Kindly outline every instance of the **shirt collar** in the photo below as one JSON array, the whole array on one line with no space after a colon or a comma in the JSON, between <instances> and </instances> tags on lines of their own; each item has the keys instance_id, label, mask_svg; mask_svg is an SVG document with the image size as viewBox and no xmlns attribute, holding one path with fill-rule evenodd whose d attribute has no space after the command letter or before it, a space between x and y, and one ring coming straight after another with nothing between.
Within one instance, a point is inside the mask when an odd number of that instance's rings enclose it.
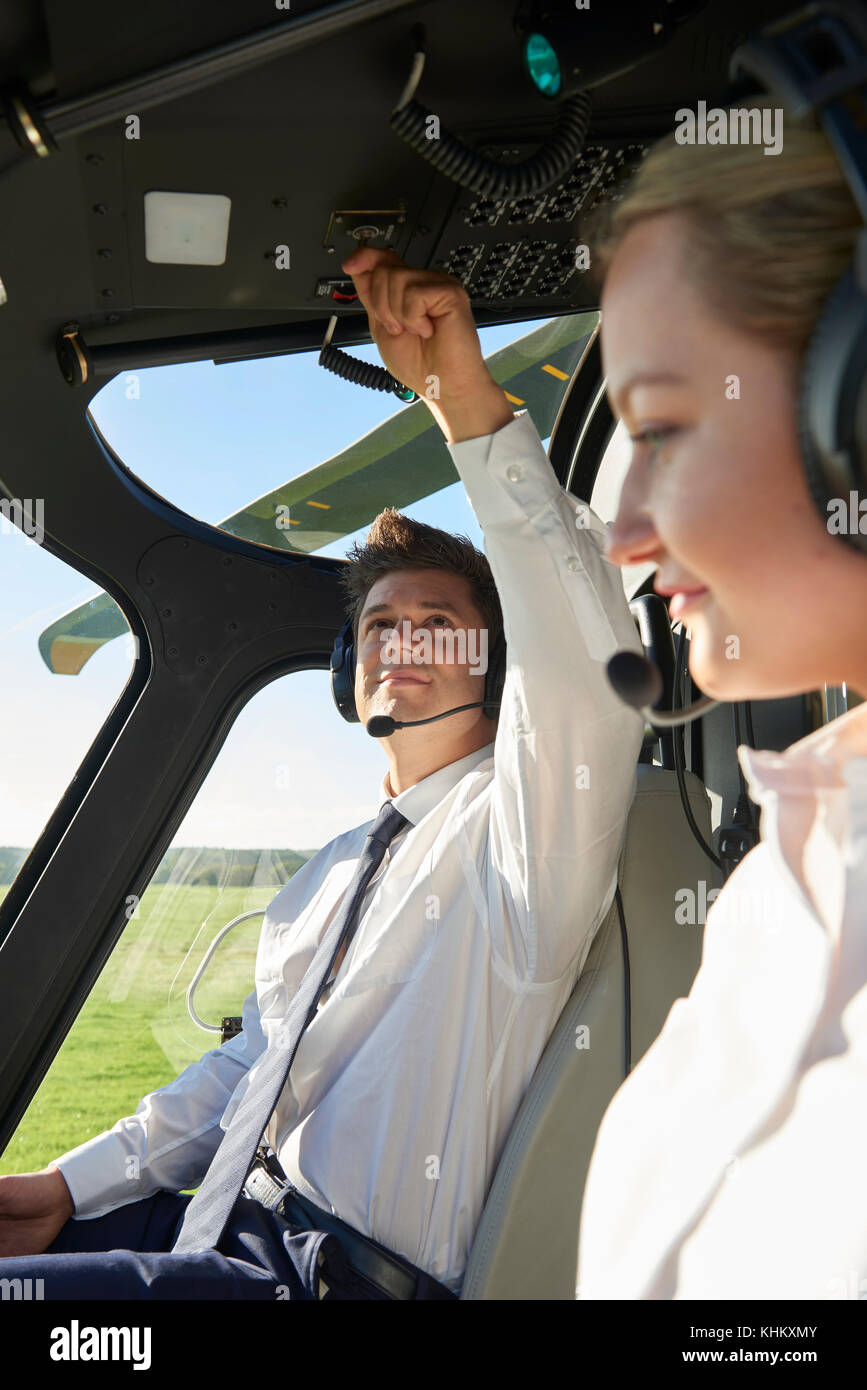
<instances>
[{"instance_id":1,"label":"shirt collar","mask_svg":"<svg viewBox=\"0 0 867 1390\"><path fill-rule=\"evenodd\" d=\"M867 701L810 734L782 752L755 750L746 745L739 745L738 758L754 800L758 805L765 791L805 790L823 787L838 787L867 778Z\"/></svg>"},{"instance_id":2,"label":"shirt collar","mask_svg":"<svg viewBox=\"0 0 867 1390\"><path fill-rule=\"evenodd\" d=\"M388 775L384 776L380 785L380 801L377 810L385 800L390 800L397 810L414 826L428 815L449 791L469 772L486 760L493 757L495 743L491 743L441 768L395 796L390 796L387 787Z\"/></svg>"}]
</instances>

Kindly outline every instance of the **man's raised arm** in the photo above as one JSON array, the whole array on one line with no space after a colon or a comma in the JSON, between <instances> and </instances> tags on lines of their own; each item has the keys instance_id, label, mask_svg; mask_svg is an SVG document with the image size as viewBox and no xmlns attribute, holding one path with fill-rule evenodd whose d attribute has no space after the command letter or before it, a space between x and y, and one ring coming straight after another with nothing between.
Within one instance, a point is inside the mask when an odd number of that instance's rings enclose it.
<instances>
[{"instance_id":1,"label":"man's raised arm","mask_svg":"<svg viewBox=\"0 0 867 1390\"><path fill-rule=\"evenodd\" d=\"M540 984L578 970L611 903L627 814L633 798L644 720L616 697L606 677L607 662L618 649L642 650L623 589L620 570L603 557L606 527L593 512L559 486L529 415L523 410L507 425L486 436L469 438L449 448L485 538L485 549L500 596L507 643L507 668L496 738L489 871L500 880L505 910L492 919L505 924L494 948L510 971L520 978ZM484 884L489 902L496 885Z\"/></svg>"},{"instance_id":2,"label":"man's raised arm","mask_svg":"<svg viewBox=\"0 0 867 1390\"><path fill-rule=\"evenodd\" d=\"M499 882L480 885L488 902L499 886L504 908L493 946L505 969L526 982L544 983L579 969L613 896L627 814L634 795L644 720L617 698L606 678L606 663L617 650L642 651L618 568L603 556L607 528L591 510L559 485L527 411L516 414L486 368L467 294L450 274L408 268L394 253L363 248L342 263L354 281L385 365L397 379L416 390L440 425L484 536L486 552L501 599L508 652L507 670L496 740L489 869ZM438 381L438 398L428 399L424 387L433 375Z\"/></svg>"}]
</instances>

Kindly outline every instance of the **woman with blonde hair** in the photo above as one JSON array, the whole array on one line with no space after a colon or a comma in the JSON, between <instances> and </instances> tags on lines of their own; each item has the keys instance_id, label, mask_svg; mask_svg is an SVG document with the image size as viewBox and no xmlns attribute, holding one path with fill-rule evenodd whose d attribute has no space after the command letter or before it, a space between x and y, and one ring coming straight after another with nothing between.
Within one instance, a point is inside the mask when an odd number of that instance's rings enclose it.
<instances>
[{"instance_id":1,"label":"woman with blonde hair","mask_svg":"<svg viewBox=\"0 0 867 1390\"><path fill-rule=\"evenodd\" d=\"M722 700L771 699L844 684L862 698L867 692L867 550L833 531L810 492L800 449L798 407L806 347L828 296L852 261L863 222L827 136L786 119L782 151L769 157L760 145L681 145L672 133L652 149L599 234L586 234L595 270L603 276L601 341L609 400L633 439L633 453L606 552L619 565L656 561L656 592L673 595L670 614L690 627L690 672L706 695ZM867 1298L867 1221L864 1216L864 1157L867 1146L867 704L861 704L781 753L738 748L738 758L761 814L761 841L736 868L708 914L701 967L688 998L676 1001L660 1034L610 1103L598 1133L582 1206L577 1296L608 1299Z\"/></svg>"}]
</instances>

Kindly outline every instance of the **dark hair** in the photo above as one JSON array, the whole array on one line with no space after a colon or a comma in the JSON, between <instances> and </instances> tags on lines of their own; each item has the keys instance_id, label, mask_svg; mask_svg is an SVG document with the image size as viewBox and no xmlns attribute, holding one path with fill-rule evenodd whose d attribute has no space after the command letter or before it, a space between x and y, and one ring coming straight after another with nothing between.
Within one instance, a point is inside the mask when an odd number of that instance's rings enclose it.
<instances>
[{"instance_id":1,"label":"dark hair","mask_svg":"<svg viewBox=\"0 0 867 1390\"><path fill-rule=\"evenodd\" d=\"M488 560L466 536L455 535L412 519L393 508L386 508L374 519L363 546L356 542L347 553L348 563L342 578L347 600L347 612L352 618L354 639L357 645L359 619L368 594L374 583L385 574L400 570L430 568L460 575L468 580L473 600L483 617L491 648L503 629L502 612L498 594Z\"/></svg>"}]
</instances>

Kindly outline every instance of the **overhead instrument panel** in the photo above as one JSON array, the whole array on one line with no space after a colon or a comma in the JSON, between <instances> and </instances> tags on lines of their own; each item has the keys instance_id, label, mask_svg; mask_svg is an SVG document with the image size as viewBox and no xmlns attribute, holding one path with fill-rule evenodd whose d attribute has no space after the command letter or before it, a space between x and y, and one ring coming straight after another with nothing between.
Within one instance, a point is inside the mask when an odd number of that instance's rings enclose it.
<instances>
[{"instance_id":1,"label":"overhead instrument panel","mask_svg":"<svg viewBox=\"0 0 867 1390\"><path fill-rule=\"evenodd\" d=\"M431 265L457 276L476 302L507 301L541 305L554 300L561 305L589 268L589 251L581 241L581 215L593 209L602 200L617 199L617 189L640 162L649 146L631 143L609 144L587 145L569 173L549 189L539 194L507 198L460 196L437 247ZM514 146L495 151L498 158L522 154L526 147Z\"/></svg>"}]
</instances>

